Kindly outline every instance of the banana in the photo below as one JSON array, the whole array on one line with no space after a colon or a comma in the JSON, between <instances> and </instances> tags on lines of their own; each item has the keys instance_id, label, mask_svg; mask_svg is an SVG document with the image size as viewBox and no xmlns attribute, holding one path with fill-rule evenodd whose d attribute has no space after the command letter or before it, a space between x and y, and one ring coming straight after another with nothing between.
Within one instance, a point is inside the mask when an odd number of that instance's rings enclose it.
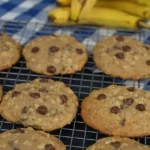
<instances>
[{"instance_id":1,"label":"banana","mask_svg":"<svg viewBox=\"0 0 150 150\"><path fill-rule=\"evenodd\" d=\"M150 7L150 0L125 0L127 1L135 3L142 5L145 5ZM107 0L110 1L114 1L112 0ZM123 0L119 0L121 1Z\"/></svg>"},{"instance_id":2,"label":"banana","mask_svg":"<svg viewBox=\"0 0 150 150\"><path fill-rule=\"evenodd\" d=\"M141 4L145 5L150 6L150 1L148 0L135 0L140 4ZM133 0L131 1L135 2Z\"/></svg>"},{"instance_id":3,"label":"banana","mask_svg":"<svg viewBox=\"0 0 150 150\"><path fill-rule=\"evenodd\" d=\"M66 25L64 24L69 25L73 24L74 23L70 21L70 8L68 7L59 7L54 9L48 13L48 21L58 25Z\"/></svg>"},{"instance_id":4,"label":"banana","mask_svg":"<svg viewBox=\"0 0 150 150\"><path fill-rule=\"evenodd\" d=\"M96 6L105 7L119 10L124 11L128 13L142 17L148 19L150 19L150 7L145 6L141 5L126 1L112 0L114 1L101 0L99 1L97 1Z\"/></svg>"},{"instance_id":5,"label":"banana","mask_svg":"<svg viewBox=\"0 0 150 150\"><path fill-rule=\"evenodd\" d=\"M150 30L150 26L143 21L141 17L131 15L127 13L118 10L107 8L99 7L95 7L85 15L81 17L79 17L79 19L78 23L81 24L95 25L109 27L121 28L132 29L136 29L142 27L149 28Z\"/></svg>"},{"instance_id":6,"label":"banana","mask_svg":"<svg viewBox=\"0 0 150 150\"><path fill-rule=\"evenodd\" d=\"M57 5L62 6L70 6L71 4L71 0L56 0Z\"/></svg>"},{"instance_id":7,"label":"banana","mask_svg":"<svg viewBox=\"0 0 150 150\"><path fill-rule=\"evenodd\" d=\"M83 1L81 0L77 1L79 0L72 0L71 5L71 20L76 21L77 21L77 19L79 15L80 11L82 7L82 5L84 0Z\"/></svg>"},{"instance_id":8,"label":"banana","mask_svg":"<svg viewBox=\"0 0 150 150\"><path fill-rule=\"evenodd\" d=\"M85 0L85 4L83 6L81 11L79 15L81 17L87 14L88 12L89 14L89 11L93 8L97 1L98 0Z\"/></svg>"},{"instance_id":9,"label":"banana","mask_svg":"<svg viewBox=\"0 0 150 150\"><path fill-rule=\"evenodd\" d=\"M71 18L73 21L77 21L80 14L82 16L87 13L88 13L89 10L93 8L97 0L72 0L71 5Z\"/></svg>"}]
</instances>

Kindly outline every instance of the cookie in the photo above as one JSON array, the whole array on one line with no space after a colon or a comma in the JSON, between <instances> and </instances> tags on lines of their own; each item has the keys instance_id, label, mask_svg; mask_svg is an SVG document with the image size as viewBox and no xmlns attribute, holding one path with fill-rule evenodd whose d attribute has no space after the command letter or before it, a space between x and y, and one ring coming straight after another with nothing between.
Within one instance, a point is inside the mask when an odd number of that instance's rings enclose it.
<instances>
[{"instance_id":1,"label":"cookie","mask_svg":"<svg viewBox=\"0 0 150 150\"><path fill-rule=\"evenodd\" d=\"M2 85L0 85L0 102L1 102L3 94Z\"/></svg>"},{"instance_id":2,"label":"cookie","mask_svg":"<svg viewBox=\"0 0 150 150\"><path fill-rule=\"evenodd\" d=\"M7 34L1 33L0 34L0 71L2 71L2 70L11 68L13 65L17 63L21 56L21 45L19 44L9 36Z\"/></svg>"},{"instance_id":3,"label":"cookie","mask_svg":"<svg viewBox=\"0 0 150 150\"><path fill-rule=\"evenodd\" d=\"M86 124L95 129L99 131L108 135L122 136L127 137L139 137L143 136L150 135L150 128L149 124L150 116L150 92L139 89L138 88L122 86L112 85L105 88L99 90L95 90L87 97L86 97L82 103L81 109L81 113L82 117Z\"/></svg>"},{"instance_id":4,"label":"cookie","mask_svg":"<svg viewBox=\"0 0 150 150\"><path fill-rule=\"evenodd\" d=\"M0 111L2 116L7 120L11 122L17 123L21 123L25 126L29 126L46 131L50 131L61 128L68 124L70 124L75 117L77 112L78 106L78 100L76 96L72 90L68 87L65 86L64 83L44 78L39 79L41 78L33 80L31 83L27 83L17 84L13 90L8 92L4 97L3 96L2 102L0 105Z\"/></svg>"},{"instance_id":5,"label":"cookie","mask_svg":"<svg viewBox=\"0 0 150 150\"><path fill-rule=\"evenodd\" d=\"M109 37L106 37L97 43L93 50L94 56L94 61L96 64L96 66L100 69L106 74L116 78L117 77L124 79L132 79L137 80L141 79L148 78L150 77L150 46L144 44L139 41L136 40L129 37L123 36L113 36Z\"/></svg>"},{"instance_id":6,"label":"cookie","mask_svg":"<svg viewBox=\"0 0 150 150\"><path fill-rule=\"evenodd\" d=\"M108 138L104 138L99 140L94 144L86 149L89 150L150 150L150 148L149 147L139 143L137 141L129 139L129 138L113 137L106 137Z\"/></svg>"},{"instance_id":7,"label":"cookie","mask_svg":"<svg viewBox=\"0 0 150 150\"><path fill-rule=\"evenodd\" d=\"M85 46L77 41L77 40L70 36L64 35L60 35L56 36L44 36L38 37L29 42L24 48L23 50L23 54L27 62L27 68L28 68L34 72L41 74L48 75L48 76L62 74L72 74L78 71L81 71L86 62L88 58L87 52Z\"/></svg>"},{"instance_id":8,"label":"cookie","mask_svg":"<svg viewBox=\"0 0 150 150\"><path fill-rule=\"evenodd\" d=\"M0 134L0 149L3 150L66 150L66 148L64 144L58 139L52 135L49 134L42 131L36 131L31 128L17 128L19 129L15 129L9 130Z\"/></svg>"}]
</instances>

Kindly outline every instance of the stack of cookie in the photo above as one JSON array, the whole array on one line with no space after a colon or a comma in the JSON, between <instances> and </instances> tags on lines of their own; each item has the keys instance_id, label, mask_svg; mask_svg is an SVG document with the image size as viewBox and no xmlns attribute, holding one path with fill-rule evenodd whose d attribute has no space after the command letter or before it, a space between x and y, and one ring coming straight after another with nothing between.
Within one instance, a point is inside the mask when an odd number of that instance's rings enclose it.
<instances>
[{"instance_id":1,"label":"stack of cookie","mask_svg":"<svg viewBox=\"0 0 150 150\"><path fill-rule=\"evenodd\" d=\"M2 87L0 87L0 99L1 97L0 111L1 115L7 120L14 123L20 123L26 127L31 127L12 130L0 134L0 149L5 150L29 150L33 149L38 150L65 150L66 148L63 143L53 136L44 132L43 131L52 131L63 127L68 124L70 124L75 117L78 109L78 99L74 92L68 87L64 83L45 78L38 78L29 83L24 83L15 85L14 89L6 94L2 97ZM98 141L86 150L150 150L150 148L128 138L129 137L138 137L150 135L149 118L150 120L150 92L136 88L123 86L112 85L101 90L95 90L84 99L81 105L81 115L86 124L95 129L105 134L113 136ZM82 70L88 58L88 55L85 46L72 37L64 35L56 36L44 36L36 38L31 41L21 50L21 46L5 34L0 34L0 37L2 42L0 46L0 57L3 65L0 69L1 70L9 68L18 61L22 53L27 62L27 67L31 70L37 73L49 76L61 74L71 74ZM123 79L141 79L150 77L150 46L144 44L129 37L117 36L107 37L97 43L94 49L94 60L97 66L107 74L113 77L119 77ZM34 128L42 131L35 131Z\"/></svg>"}]
</instances>

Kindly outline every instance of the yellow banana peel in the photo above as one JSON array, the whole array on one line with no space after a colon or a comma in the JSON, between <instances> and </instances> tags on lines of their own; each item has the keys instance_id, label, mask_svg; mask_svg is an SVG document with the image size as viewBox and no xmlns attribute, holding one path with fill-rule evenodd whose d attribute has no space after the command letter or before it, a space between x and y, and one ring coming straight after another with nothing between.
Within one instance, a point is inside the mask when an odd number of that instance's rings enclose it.
<instances>
[{"instance_id":1,"label":"yellow banana peel","mask_svg":"<svg viewBox=\"0 0 150 150\"><path fill-rule=\"evenodd\" d=\"M99 0L98 2L97 0L96 6L105 7L119 10L124 11L128 13L142 17L148 19L150 19L150 7L145 6L130 2L126 1L114 0L110 1L104 0Z\"/></svg>"},{"instance_id":2,"label":"yellow banana peel","mask_svg":"<svg viewBox=\"0 0 150 150\"><path fill-rule=\"evenodd\" d=\"M86 0L84 5L83 6L81 11L79 15L81 17L87 14L88 12L89 14L89 11L93 8L97 1L98 0Z\"/></svg>"},{"instance_id":3,"label":"yellow banana peel","mask_svg":"<svg viewBox=\"0 0 150 150\"><path fill-rule=\"evenodd\" d=\"M72 24L72 22L70 20L70 9L71 11L70 7L59 7L54 9L48 13L48 21L54 23L55 24L62 25L65 24L63 25L67 24L70 25L68 24Z\"/></svg>"},{"instance_id":4,"label":"yellow banana peel","mask_svg":"<svg viewBox=\"0 0 150 150\"><path fill-rule=\"evenodd\" d=\"M143 20L143 18L136 16L134 16L130 14L117 10L108 8L100 7L95 7L85 15L81 17L79 17L79 19L78 23L81 24L95 25L109 27L132 29L136 29L142 27L149 28L150 30L150 26L146 24Z\"/></svg>"},{"instance_id":5,"label":"yellow banana peel","mask_svg":"<svg viewBox=\"0 0 150 150\"><path fill-rule=\"evenodd\" d=\"M145 5L150 7L150 0L125 0L127 1L135 3L142 5ZM110 1L114 1L112 0L107 0ZM121 1L123 0L119 0ZM99 1L100 1L101 0L99 0Z\"/></svg>"},{"instance_id":6,"label":"yellow banana peel","mask_svg":"<svg viewBox=\"0 0 150 150\"><path fill-rule=\"evenodd\" d=\"M71 4L71 0L56 0L56 3L60 6L70 6Z\"/></svg>"},{"instance_id":7,"label":"yellow banana peel","mask_svg":"<svg viewBox=\"0 0 150 150\"><path fill-rule=\"evenodd\" d=\"M93 8L97 0L72 0L71 5L71 18L73 21L77 21L80 14L82 16L83 15L87 13L88 13L89 10Z\"/></svg>"},{"instance_id":8,"label":"yellow banana peel","mask_svg":"<svg viewBox=\"0 0 150 150\"><path fill-rule=\"evenodd\" d=\"M150 0L130 0L133 2L137 2L139 4L150 6Z\"/></svg>"}]
</instances>

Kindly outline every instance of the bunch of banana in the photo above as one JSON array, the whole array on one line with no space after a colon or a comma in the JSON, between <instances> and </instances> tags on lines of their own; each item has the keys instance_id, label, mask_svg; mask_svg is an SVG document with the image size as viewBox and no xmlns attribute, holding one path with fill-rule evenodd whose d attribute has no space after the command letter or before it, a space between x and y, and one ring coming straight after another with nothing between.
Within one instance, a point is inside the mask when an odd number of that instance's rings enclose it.
<instances>
[{"instance_id":1,"label":"bunch of banana","mask_svg":"<svg viewBox=\"0 0 150 150\"><path fill-rule=\"evenodd\" d=\"M62 6L66 6L64 7L59 7L49 12L48 17L50 22L60 25L70 25L79 24L86 25L84 24L91 25L95 25L109 27L122 28L133 29L137 29L142 27L150 29L150 25L146 24L146 20L150 19L150 7L149 7L140 3L149 5L148 4L149 0L57 0L57 3ZM138 3L134 3L130 1L135 1Z\"/></svg>"}]
</instances>

